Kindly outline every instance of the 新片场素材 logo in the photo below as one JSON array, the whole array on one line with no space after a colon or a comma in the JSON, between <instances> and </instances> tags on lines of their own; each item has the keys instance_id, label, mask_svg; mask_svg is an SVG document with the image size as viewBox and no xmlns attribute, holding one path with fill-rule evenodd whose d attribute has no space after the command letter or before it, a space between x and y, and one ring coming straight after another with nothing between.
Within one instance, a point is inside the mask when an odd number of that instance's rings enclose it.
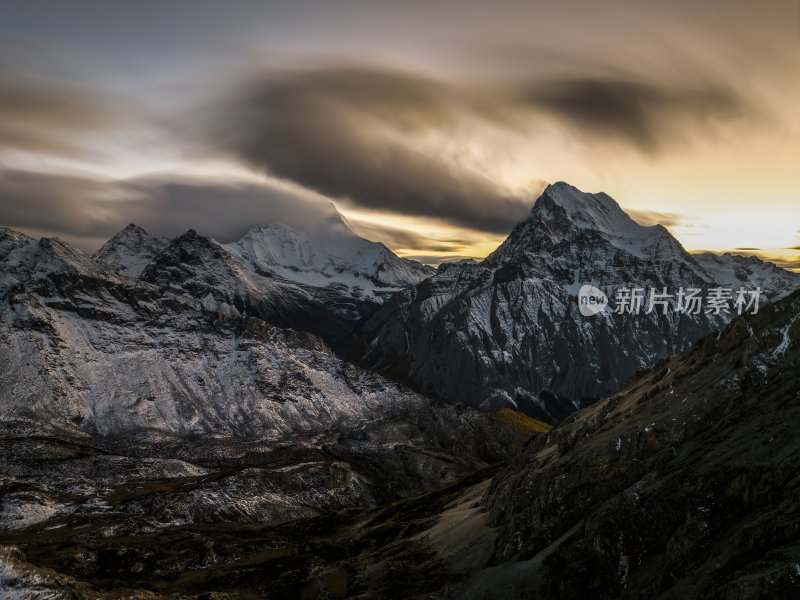
<instances>
[{"instance_id":1,"label":"\u65b0\u7247\u573a\u7d20\u6750 logo","mask_svg":"<svg viewBox=\"0 0 800 600\"><path fill-rule=\"evenodd\" d=\"M693 315L706 314L712 315L749 313L757 314L762 295L760 286L752 290L741 287L737 290L721 287L712 287L705 291L700 288L688 288L680 287L676 292L671 292L665 287L646 290L640 287L622 287L617 290L614 297L615 305L614 310L606 311L609 300L603 291L591 285L586 284L581 287L578 293L578 304L580 313L584 316L590 316L603 312L637 315L641 312L649 314L655 311L665 315L669 309L680 313Z\"/></svg>"},{"instance_id":2,"label":"\u65b0\u7247\u573a\u7d20\u6750 logo","mask_svg":"<svg viewBox=\"0 0 800 600\"><path fill-rule=\"evenodd\" d=\"M591 316L603 312L608 304L608 298L603 291L591 285L582 285L578 293L578 304L580 313L584 316Z\"/></svg>"}]
</instances>

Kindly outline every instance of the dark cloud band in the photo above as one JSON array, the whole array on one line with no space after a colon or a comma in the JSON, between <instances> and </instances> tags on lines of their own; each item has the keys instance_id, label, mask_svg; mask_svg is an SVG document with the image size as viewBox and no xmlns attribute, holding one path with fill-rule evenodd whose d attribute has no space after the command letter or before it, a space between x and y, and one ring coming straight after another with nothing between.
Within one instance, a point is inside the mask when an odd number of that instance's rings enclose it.
<instances>
[{"instance_id":1,"label":"dark cloud band","mask_svg":"<svg viewBox=\"0 0 800 600\"><path fill-rule=\"evenodd\" d=\"M452 136L469 109L469 102L455 94L453 86L416 74L387 70L348 67L292 71L247 82L238 95L212 116L208 142L221 145L246 163L334 198L344 198L360 206L443 219L463 226L504 233L527 214L533 199L512 197L489 178L430 151L421 140L433 130Z\"/></svg>"},{"instance_id":2,"label":"dark cloud band","mask_svg":"<svg viewBox=\"0 0 800 600\"><path fill-rule=\"evenodd\" d=\"M106 181L25 171L0 170L0 223L9 227L61 236L89 251L97 250L97 241L108 238L132 221L157 235L173 236L193 228L224 241L238 239L253 225L279 221L298 228L308 227L334 213L334 207L324 199L306 192L267 184L210 182L200 180L143 178L120 181Z\"/></svg>"},{"instance_id":3,"label":"dark cloud band","mask_svg":"<svg viewBox=\"0 0 800 600\"><path fill-rule=\"evenodd\" d=\"M442 153L425 141L432 135L469 145L469 134L474 133L479 142L481 128L502 132L509 140L536 133L537 122L561 122L574 136L599 151L609 144L623 144L640 153L655 154L676 143L688 143L713 131L720 124L755 112L734 91L698 75L682 86L664 85L631 77L582 76L482 84L449 82L415 73L368 66L328 65L252 76L214 110L203 115L207 145L212 152L222 148L241 161L334 198L344 198L360 206L418 216L440 218L457 225L502 234L525 216L535 196L518 197L455 156Z\"/></svg>"},{"instance_id":4,"label":"dark cloud band","mask_svg":"<svg viewBox=\"0 0 800 600\"><path fill-rule=\"evenodd\" d=\"M657 153L672 143L686 138L695 133L694 127L706 132L715 122L741 118L753 111L734 91L719 84L706 81L696 82L686 89L664 87L650 82L608 78L583 77L539 82L531 86L526 95L528 101L586 135L625 142L646 153Z\"/></svg>"}]
</instances>

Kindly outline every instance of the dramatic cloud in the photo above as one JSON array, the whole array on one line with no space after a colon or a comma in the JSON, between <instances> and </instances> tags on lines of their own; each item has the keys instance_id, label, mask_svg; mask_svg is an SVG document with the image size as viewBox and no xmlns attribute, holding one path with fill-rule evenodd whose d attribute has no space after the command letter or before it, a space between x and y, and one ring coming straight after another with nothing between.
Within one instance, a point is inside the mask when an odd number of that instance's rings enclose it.
<instances>
[{"instance_id":1,"label":"dramatic cloud","mask_svg":"<svg viewBox=\"0 0 800 600\"><path fill-rule=\"evenodd\" d=\"M201 180L187 180L181 181L148 178L124 181L120 185L121 189L130 199L125 201L129 221L138 215L139 222L165 235L174 235L191 227L207 233L223 241L237 240L254 225L278 221L298 229L308 228L323 219L335 214L335 208L329 201L314 194L278 185L226 182L205 182Z\"/></svg>"},{"instance_id":2,"label":"dramatic cloud","mask_svg":"<svg viewBox=\"0 0 800 600\"><path fill-rule=\"evenodd\" d=\"M175 180L144 178L120 181L106 181L25 171L0 170L0 221L3 225L39 234L45 233L62 237L88 251L96 250L99 244L132 221L157 235L173 236L192 228L224 241L236 240L255 224L280 221L297 228L307 227L334 213L334 207L324 199L312 194L277 185L245 183L206 182L201 180Z\"/></svg>"},{"instance_id":3,"label":"dramatic cloud","mask_svg":"<svg viewBox=\"0 0 800 600\"><path fill-rule=\"evenodd\" d=\"M759 237L732 238L712 223L721 196L732 206L758 196L785 222L793 217L783 184L797 163L797 0L773 0L755 12L751 3L726 0L655 2L625 0L553 2L504 2L380 3L352 0L341 3L238 3L235 8L207 0L130 4L41 0L0 8L0 140L1 218L39 232L78 237L86 247L130 221L158 226L163 212L165 234L192 227L229 238L256 221L287 216L296 204L286 198L332 198L346 214L400 219L368 235L427 257L440 253L485 254L486 246L526 216L544 180L567 180L585 189L604 190L627 206L645 202L665 212L633 215L644 224L661 222L700 247L745 246L767 246ZM254 173L270 174L269 184L230 184ZM171 172L170 180L113 180L155 172ZM66 172L98 174L98 179L37 174L30 171ZM791 234L775 241L776 246L796 246Z\"/></svg>"},{"instance_id":4,"label":"dramatic cloud","mask_svg":"<svg viewBox=\"0 0 800 600\"><path fill-rule=\"evenodd\" d=\"M707 132L715 122L742 118L754 112L737 93L718 84L706 82L683 89L678 85L668 88L644 81L585 77L537 83L531 88L528 99L535 105L562 119L583 135L591 134L599 138L620 139L647 153L655 153L663 150L664 146L697 133L696 128L700 128L700 132Z\"/></svg>"},{"instance_id":5,"label":"dramatic cloud","mask_svg":"<svg viewBox=\"0 0 800 600\"><path fill-rule=\"evenodd\" d=\"M674 143L691 141L714 130L719 122L752 114L752 110L732 91L699 76L682 86L663 87L656 83L624 78L588 77L481 83L451 82L416 73L372 66L330 65L253 76L214 108L211 116L204 112L199 120L211 124L205 132L209 149L223 148L247 164L334 198L343 198L359 206L442 219L458 225L490 232L505 232L526 215L536 195L508 192L496 178L485 175L497 166L498 158L483 156L483 166L470 155L471 148L490 138L504 140L511 149L524 149L526 141L534 140L540 123L560 122L574 138L600 150L608 144L623 144L637 152L653 154Z\"/></svg>"},{"instance_id":6,"label":"dramatic cloud","mask_svg":"<svg viewBox=\"0 0 800 600\"><path fill-rule=\"evenodd\" d=\"M92 153L82 144L81 137L85 135L105 131L121 124L123 120L119 99L114 100L104 93L67 82L23 75L7 70L0 69L0 151L20 151L71 156L85 156Z\"/></svg>"},{"instance_id":7,"label":"dramatic cloud","mask_svg":"<svg viewBox=\"0 0 800 600\"><path fill-rule=\"evenodd\" d=\"M345 198L361 206L445 219L461 225L489 231L505 232L526 214L533 199L513 198L492 180L454 160L431 151L430 134L452 135L467 114L468 107L449 85L418 75L396 71L361 68L333 68L290 71L250 82L236 99L217 113L209 144L221 144L247 163L335 198Z\"/></svg>"},{"instance_id":8,"label":"dramatic cloud","mask_svg":"<svg viewBox=\"0 0 800 600\"><path fill-rule=\"evenodd\" d=\"M101 181L93 179L34 172L0 169L0 223L13 228L33 228L77 236L105 235L113 231L114 225L108 223L118 218L106 210L100 210L104 205L102 198L109 188Z\"/></svg>"}]
</instances>

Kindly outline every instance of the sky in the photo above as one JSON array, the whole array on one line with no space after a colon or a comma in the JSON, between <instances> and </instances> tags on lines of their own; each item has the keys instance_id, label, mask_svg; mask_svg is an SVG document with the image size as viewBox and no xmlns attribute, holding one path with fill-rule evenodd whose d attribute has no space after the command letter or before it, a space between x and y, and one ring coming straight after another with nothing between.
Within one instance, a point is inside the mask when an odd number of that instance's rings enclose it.
<instances>
[{"instance_id":1,"label":"sky","mask_svg":"<svg viewBox=\"0 0 800 600\"><path fill-rule=\"evenodd\" d=\"M269 2L189 0L90 1L0 0L0 224L37 236L58 236L90 252L131 221L158 235L173 236L192 228L226 242L238 238L254 224L276 220L304 229L338 209L358 233L432 265L452 257L488 255L527 214L547 182L566 181L587 192L608 192L641 224L665 224L687 249L756 254L800 271L800 4L795 0L621 0L382 2L363 0Z\"/></svg>"}]
</instances>

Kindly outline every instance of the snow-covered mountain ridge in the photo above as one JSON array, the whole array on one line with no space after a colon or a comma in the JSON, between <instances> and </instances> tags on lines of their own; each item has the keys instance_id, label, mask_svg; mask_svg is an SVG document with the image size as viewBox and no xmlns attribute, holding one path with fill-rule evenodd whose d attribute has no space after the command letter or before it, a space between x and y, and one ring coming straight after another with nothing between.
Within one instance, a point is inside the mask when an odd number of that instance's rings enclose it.
<instances>
[{"instance_id":1,"label":"snow-covered mountain ridge","mask_svg":"<svg viewBox=\"0 0 800 600\"><path fill-rule=\"evenodd\" d=\"M493 417L435 402L381 376L340 360L317 335L271 324L257 315L281 319L313 319L306 311L318 308L299 290L275 284L250 271L216 242L191 231L171 241L137 279L117 274L59 240L37 240L6 230L0 233L0 536L26 531L77 530L103 523L103 535L139 535L172 527L228 523L257 523L262 527L347 508L385 503L431 490L492 464L519 447L526 437Z\"/></svg>"},{"instance_id":2,"label":"snow-covered mountain ridge","mask_svg":"<svg viewBox=\"0 0 800 600\"><path fill-rule=\"evenodd\" d=\"M492 409L511 405L551 422L617 389L637 369L680 350L726 322L731 315L699 313L605 314L589 319L579 314L575 295L581 284L592 284L608 294L613 308L615 291L624 286L673 290L693 286L705 291L715 286L762 288L762 301L773 301L798 286L799 276L757 259L723 255L691 255L661 226L645 227L636 223L606 194L585 194L563 182L549 186L533 207L529 218L517 225L503 244L483 261L446 262L429 278L430 268L396 256L383 245L358 238L338 213L303 232L278 224L254 227L238 242L223 244L192 230L171 240L153 237L132 224L115 236L93 258L56 239L35 240L7 229L0 230L0 290L10 302L5 324L10 328L29 321L58 332L60 322L49 310L59 306L69 307L71 314L116 323L159 322L158 311L170 314L182 338L192 328L181 321L188 314L245 323L253 318L278 328L313 333L361 365L413 384L427 395ZM238 360L231 359L231 370L241 379ZM122 329L111 336L121 340L129 337ZM25 311L17 315L15 307L24 298ZM179 380L182 376L160 373L167 380ZM353 325L366 318L354 337ZM155 336L164 340L168 325ZM94 339L84 331L76 339Z\"/></svg>"},{"instance_id":3,"label":"snow-covered mountain ridge","mask_svg":"<svg viewBox=\"0 0 800 600\"><path fill-rule=\"evenodd\" d=\"M140 280L116 275L82 252L54 239L36 240L2 229L0 241L0 433L21 435L27 432L72 438L149 439L159 440L202 436L209 439L284 440L299 436L335 436L366 436L375 449L382 444L409 444L423 436L425 449L441 444L469 455L480 445L495 443L479 432L496 427L476 412L466 412L435 403L378 375L341 361L318 336L273 325L253 313L291 317L287 310L308 310L310 305L294 304L301 296L283 295L285 287L266 288L258 275L242 269L240 261L211 240L190 232L173 240L145 270ZM232 302L229 306L209 297L208 289L229 289ZM457 441L463 427L476 434ZM229 288L236 281L242 289ZM194 278L204 273L204 282ZM497 430L491 436L506 435Z\"/></svg>"},{"instance_id":4,"label":"snow-covered mountain ridge","mask_svg":"<svg viewBox=\"0 0 800 600\"><path fill-rule=\"evenodd\" d=\"M223 244L192 231L195 249L206 255L205 259L193 258L187 234L170 240L151 236L138 226L130 225L113 237L93 256L99 263L118 274L139 279L166 281L166 272L179 271L184 274L180 281L202 282L210 301L229 307L233 305L232 296L216 272L221 269L227 273L234 289L247 289L245 296L272 296L297 299L295 303L318 305L311 312L326 312L343 321L355 321L373 311L398 290L417 283L434 273L434 269L412 260L399 257L381 243L371 242L355 235L342 215L336 212L307 230L299 231L280 223L252 227L239 241ZM298 321L275 320L278 325L298 326ZM199 289L196 284L189 295L196 295ZM196 270L190 278L186 270ZM209 286L212 279L218 282Z\"/></svg>"},{"instance_id":5,"label":"snow-covered mountain ridge","mask_svg":"<svg viewBox=\"0 0 800 600\"><path fill-rule=\"evenodd\" d=\"M254 271L276 276L296 283L317 287L325 287L333 283L343 284L353 287L360 287L373 296L379 297L420 281L433 274L434 270L415 261L398 257L381 243L368 241L354 234L341 214L336 213L321 224L304 231L298 231L280 223L254 227L239 241L224 245L230 252L242 259L245 265Z\"/></svg>"}]
</instances>

